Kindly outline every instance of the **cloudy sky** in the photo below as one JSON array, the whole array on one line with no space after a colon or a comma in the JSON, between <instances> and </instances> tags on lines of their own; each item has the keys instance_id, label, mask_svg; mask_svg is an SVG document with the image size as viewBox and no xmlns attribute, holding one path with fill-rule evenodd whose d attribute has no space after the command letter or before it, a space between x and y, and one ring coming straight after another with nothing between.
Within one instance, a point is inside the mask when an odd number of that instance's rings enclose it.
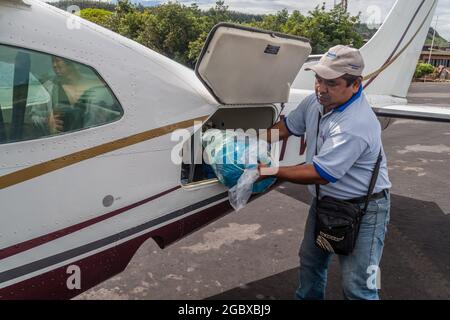
<instances>
[{"instance_id":1,"label":"cloudy sky","mask_svg":"<svg viewBox=\"0 0 450 320\"><path fill-rule=\"evenodd\" d=\"M329 8L334 4L335 0L310 0L306 1L298 0L225 0L225 4L229 6L231 10L252 13L274 13L286 7L289 11L295 10L299 10L303 13L305 13L324 1ZM380 20L382 22L395 2L395 0L349 0L349 11L354 14L361 12L363 21L370 19ZM436 16L439 16L437 29L440 34L450 41L450 0L439 0L438 7L432 25L434 28L436 21ZM202 8L209 8L215 4L215 0L199 0L195 1L181 0L177 1L187 4L195 2ZM164 3L169 1L153 0L152 2Z\"/></svg>"}]
</instances>

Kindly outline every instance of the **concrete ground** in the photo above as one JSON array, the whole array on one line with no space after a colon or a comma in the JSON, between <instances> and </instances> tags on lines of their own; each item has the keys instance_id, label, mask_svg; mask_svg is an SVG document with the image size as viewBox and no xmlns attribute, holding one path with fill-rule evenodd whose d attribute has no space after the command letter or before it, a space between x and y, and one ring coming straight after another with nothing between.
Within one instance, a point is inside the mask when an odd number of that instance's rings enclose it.
<instances>
[{"instance_id":1,"label":"concrete ground","mask_svg":"<svg viewBox=\"0 0 450 320\"><path fill-rule=\"evenodd\" d=\"M449 91L450 87L450 82L444 83L434 83L428 82L426 83L416 82L411 85L408 95L408 101L413 104L419 104L436 105L438 106L443 105L450 106L450 100L449 102L450 95Z\"/></svg>"},{"instance_id":2,"label":"concrete ground","mask_svg":"<svg viewBox=\"0 0 450 320\"><path fill-rule=\"evenodd\" d=\"M284 182L276 189L251 203L239 213L233 213L215 222L164 250L160 250L152 240L147 241L139 250L125 271L76 298L79 299L292 299L298 282L298 250L303 234L308 208L309 197L305 187ZM381 268L381 298L386 299L450 299L450 124L397 120L382 135L389 162L390 176L393 183L391 222L389 226ZM416 83L411 86L409 100L413 103L444 105L450 106L450 84L420 84ZM342 299L339 266L335 258L330 266L327 293L328 299Z\"/></svg>"}]
</instances>

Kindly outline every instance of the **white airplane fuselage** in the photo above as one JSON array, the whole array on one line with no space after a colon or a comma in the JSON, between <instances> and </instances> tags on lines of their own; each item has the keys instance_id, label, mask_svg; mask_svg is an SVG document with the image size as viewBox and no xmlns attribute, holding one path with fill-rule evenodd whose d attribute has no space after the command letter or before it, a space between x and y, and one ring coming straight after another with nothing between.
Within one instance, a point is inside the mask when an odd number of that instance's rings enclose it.
<instances>
[{"instance_id":1,"label":"white airplane fuselage","mask_svg":"<svg viewBox=\"0 0 450 320\"><path fill-rule=\"evenodd\" d=\"M194 120L204 121L220 109L236 109L264 107L280 111L279 104L243 105L239 106L221 105L205 87L193 71L133 41L39 1L0 1L0 46L25 49L64 58L93 68L111 89L123 109L123 115L117 121L72 132L29 140L0 144L0 299L41 298L71 298L123 270L141 244L149 238L154 238L162 248L230 211L227 189L217 182L187 186L180 182L182 166L171 161L172 150L179 141L171 141L171 131L186 128L193 132ZM425 38L437 1L431 0L419 1L399 1L397 10L411 6L415 18L400 47L404 47L412 36ZM302 70L294 83L283 114L287 115L307 96L313 93L313 78ZM367 97L375 108L406 104L405 94L389 94L382 85L387 80L379 79L373 82L374 91L367 90ZM282 164L298 164L304 162L304 145L301 138L292 137L288 140ZM70 287L68 280L79 267L81 287ZM409 57L399 57L399 64L393 63L391 68L404 67L404 59L410 60L415 49L407 52ZM370 73L377 70L384 64L368 63ZM278 118L276 112L272 122Z\"/></svg>"}]
</instances>

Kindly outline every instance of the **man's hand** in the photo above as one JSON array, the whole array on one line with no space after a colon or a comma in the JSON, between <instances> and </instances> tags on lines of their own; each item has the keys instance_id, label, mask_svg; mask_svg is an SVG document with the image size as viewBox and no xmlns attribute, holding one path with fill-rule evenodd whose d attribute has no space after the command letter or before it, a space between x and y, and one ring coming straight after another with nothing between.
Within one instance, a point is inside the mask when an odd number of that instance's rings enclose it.
<instances>
[{"instance_id":1,"label":"man's hand","mask_svg":"<svg viewBox=\"0 0 450 320\"><path fill-rule=\"evenodd\" d=\"M278 171L278 168L268 166L264 164L259 163L261 164L258 164L258 168L259 177L257 181L257 182L261 181L270 177L274 177Z\"/></svg>"}]
</instances>

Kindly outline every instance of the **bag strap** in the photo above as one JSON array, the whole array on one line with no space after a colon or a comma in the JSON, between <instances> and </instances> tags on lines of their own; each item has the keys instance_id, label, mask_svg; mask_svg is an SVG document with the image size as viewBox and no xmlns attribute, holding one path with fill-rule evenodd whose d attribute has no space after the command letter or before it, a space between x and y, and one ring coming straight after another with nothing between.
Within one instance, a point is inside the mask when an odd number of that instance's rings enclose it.
<instances>
[{"instance_id":1,"label":"bag strap","mask_svg":"<svg viewBox=\"0 0 450 320\"><path fill-rule=\"evenodd\" d=\"M383 158L382 151L382 147L381 147L377 160L375 167L372 174L371 180L369 186L368 192L366 197L365 206L363 211L363 215L366 213L370 199L370 197L372 194L375 187L381 165L382 160Z\"/></svg>"},{"instance_id":2,"label":"bag strap","mask_svg":"<svg viewBox=\"0 0 450 320\"><path fill-rule=\"evenodd\" d=\"M320 123L322 116L320 110L319 110L318 114L317 131L316 138L315 153L316 157L318 154L318 142L320 130ZM320 185L318 184L315 185L316 189L316 209L317 207L319 202L320 194Z\"/></svg>"},{"instance_id":3,"label":"bag strap","mask_svg":"<svg viewBox=\"0 0 450 320\"><path fill-rule=\"evenodd\" d=\"M382 151L382 147L381 147L372 175L368 190L366 197L364 211L363 209L362 215L364 215L367 211L369 201L375 187L378 177L381 164L383 158ZM316 156L318 153L318 142L320 130L320 121L322 116L321 115L320 111L319 110L318 118L316 139L315 154ZM316 189L316 208L317 206L319 201L320 195L320 186L321 185L317 184L315 185Z\"/></svg>"}]
</instances>

